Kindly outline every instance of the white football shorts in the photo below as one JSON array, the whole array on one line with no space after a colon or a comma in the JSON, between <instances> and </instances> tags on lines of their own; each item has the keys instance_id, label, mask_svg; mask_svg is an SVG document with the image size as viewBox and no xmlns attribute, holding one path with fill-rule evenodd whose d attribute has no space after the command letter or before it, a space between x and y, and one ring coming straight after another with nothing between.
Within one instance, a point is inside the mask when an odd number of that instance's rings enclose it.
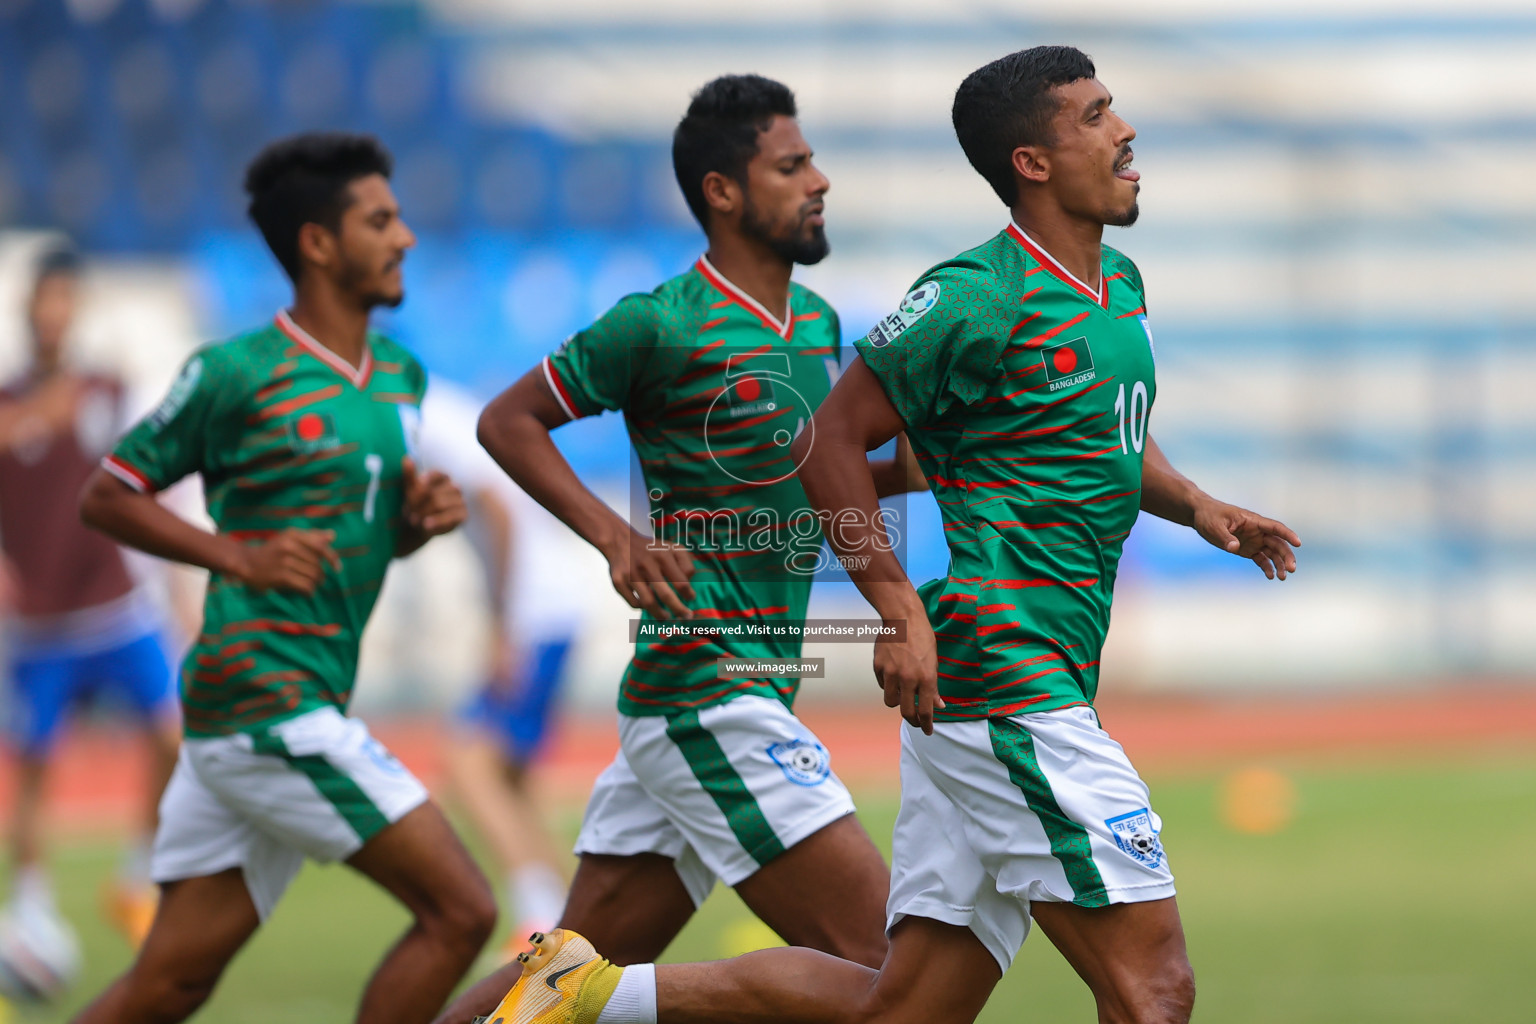
<instances>
[{"instance_id":1,"label":"white football shorts","mask_svg":"<svg viewBox=\"0 0 1536 1024\"><path fill-rule=\"evenodd\" d=\"M154 881L165 882L211 875L237 866L241 869L260 918L268 917L307 856L321 862L345 860L375 835L427 800L426 788L369 732L364 722L325 707L282 722L262 732L183 741L178 762L161 801L151 866Z\"/></svg>"},{"instance_id":2,"label":"white football shorts","mask_svg":"<svg viewBox=\"0 0 1536 1024\"><path fill-rule=\"evenodd\" d=\"M717 878L733 887L788 848L855 810L852 797L830 768L830 755L813 733L778 700L746 694L716 706L664 716L619 716L620 752L595 782L575 849L578 854L633 855L652 852L674 859L680 876L697 906L707 897Z\"/></svg>"},{"instance_id":3,"label":"white football shorts","mask_svg":"<svg viewBox=\"0 0 1536 1024\"><path fill-rule=\"evenodd\" d=\"M903 723L901 747L901 804L893 840L892 886L888 908L888 930L910 915L971 928L1006 972L1028 934L1031 902L1068 902L1085 907L1163 899L1176 893L1160 838L1161 821L1150 807L1149 792L1119 745L1104 732L1091 708L1076 708L976 721L936 723L932 737Z\"/></svg>"}]
</instances>

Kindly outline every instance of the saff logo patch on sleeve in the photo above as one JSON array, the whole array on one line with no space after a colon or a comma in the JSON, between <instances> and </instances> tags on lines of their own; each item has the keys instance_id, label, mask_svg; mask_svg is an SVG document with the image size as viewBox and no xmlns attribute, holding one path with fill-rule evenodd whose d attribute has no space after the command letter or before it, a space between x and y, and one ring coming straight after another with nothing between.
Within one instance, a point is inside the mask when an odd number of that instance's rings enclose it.
<instances>
[{"instance_id":1,"label":"saff logo patch on sleeve","mask_svg":"<svg viewBox=\"0 0 1536 1024\"><path fill-rule=\"evenodd\" d=\"M936 305L942 288L938 281L928 281L918 286L903 299L897 311L886 316L869 331L867 338L873 347L885 347L907 330Z\"/></svg>"},{"instance_id":2,"label":"saff logo patch on sleeve","mask_svg":"<svg viewBox=\"0 0 1536 1024\"><path fill-rule=\"evenodd\" d=\"M1157 868L1163 864L1164 853L1160 840L1160 823L1148 808L1143 808L1106 820L1105 823L1119 848L1138 862L1150 868Z\"/></svg>"},{"instance_id":3,"label":"saff logo patch on sleeve","mask_svg":"<svg viewBox=\"0 0 1536 1024\"><path fill-rule=\"evenodd\" d=\"M186 364L173 382L160 404L149 414L148 420L155 432L161 430L176 417L197 389L203 370L203 360L199 357L193 359Z\"/></svg>"},{"instance_id":4,"label":"saff logo patch on sleeve","mask_svg":"<svg viewBox=\"0 0 1536 1024\"><path fill-rule=\"evenodd\" d=\"M767 751L770 757L781 769L789 780L798 785L809 787L819 785L830 776L830 756L825 747L818 742L798 738L782 743L777 743L769 747Z\"/></svg>"},{"instance_id":5,"label":"saff logo patch on sleeve","mask_svg":"<svg viewBox=\"0 0 1536 1024\"><path fill-rule=\"evenodd\" d=\"M407 455L417 459L419 455L419 449L422 426L421 410L417 405L401 404L397 407Z\"/></svg>"},{"instance_id":6,"label":"saff logo patch on sleeve","mask_svg":"<svg viewBox=\"0 0 1536 1024\"><path fill-rule=\"evenodd\" d=\"M1042 350L1042 361L1051 392L1096 379L1096 373L1090 347L1086 337L1081 337Z\"/></svg>"}]
</instances>

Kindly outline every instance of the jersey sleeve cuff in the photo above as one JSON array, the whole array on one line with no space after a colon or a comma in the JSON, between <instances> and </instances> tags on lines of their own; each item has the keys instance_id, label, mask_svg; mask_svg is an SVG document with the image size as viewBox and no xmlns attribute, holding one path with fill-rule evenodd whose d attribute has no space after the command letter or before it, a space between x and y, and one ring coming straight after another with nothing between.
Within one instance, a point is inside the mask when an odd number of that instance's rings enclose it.
<instances>
[{"instance_id":1,"label":"jersey sleeve cuff","mask_svg":"<svg viewBox=\"0 0 1536 1024\"><path fill-rule=\"evenodd\" d=\"M115 455L108 455L102 459L101 466L107 472L140 493L153 493L156 489L145 475L140 471Z\"/></svg>"},{"instance_id":2,"label":"jersey sleeve cuff","mask_svg":"<svg viewBox=\"0 0 1536 1024\"><path fill-rule=\"evenodd\" d=\"M575 420L583 417L576 404L574 397L564 383L549 356L545 356L541 364L544 376L550 390L563 410L570 419Z\"/></svg>"}]
</instances>

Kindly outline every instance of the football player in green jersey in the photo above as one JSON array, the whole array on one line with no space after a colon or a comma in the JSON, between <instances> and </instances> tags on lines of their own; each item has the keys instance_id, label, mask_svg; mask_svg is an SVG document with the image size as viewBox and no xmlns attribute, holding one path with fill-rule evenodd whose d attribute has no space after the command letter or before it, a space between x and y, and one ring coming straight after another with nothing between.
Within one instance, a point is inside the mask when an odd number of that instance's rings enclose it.
<instances>
[{"instance_id":1,"label":"football player in green jersey","mask_svg":"<svg viewBox=\"0 0 1536 1024\"><path fill-rule=\"evenodd\" d=\"M889 704L902 710L902 801L893 843L889 957L878 971L803 950L769 950L722 963L643 968L606 966L582 937L563 931L538 941L528 969L497 1014L511 1024L542 1020L528 997L555 961L569 970L563 1020L571 1024L853 1022L919 1023L973 1021L1036 921L1095 993L1099 1021L1180 1024L1189 1019L1195 993L1170 875L1146 787L1091 710L1120 546L1141 510L1193 527L1215 546L1255 561L1267 576L1283 578L1295 568L1296 535L1282 524L1209 497L1171 467L1146 430L1156 386L1142 281L1131 260L1102 245L1102 227L1136 220L1139 173L1131 170L1133 129L1115 113L1088 57L1070 47L1039 47L1010 55L969 75L956 94L952 117L964 152L1014 215L997 237L924 273L899 307L858 344L859 353L795 449L808 499L823 512L869 511L877 498L863 453L905 429L942 510L952 560L947 575L915 589L858 515L828 539L840 550L865 541L872 563L850 573L885 621L907 623L905 640L877 642L874 667Z\"/></svg>"},{"instance_id":2,"label":"football player in green jersey","mask_svg":"<svg viewBox=\"0 0 1536 1024\"><path fill-rule=\"evenodd\" d=\"M640 634L619 697L621 751L595 785L577 846L581 859L561 923L591 933L622 962L645 962L660 954L718 880L734 887L756 914L787 940L875 967L884 957L883 911L888 874L822 744L790 710L799 679L719 671L724 659L797 658L800 637L756 634L750 629L803 621L822 536L794 474L790 445L827 393L839 366L838 317L823 299L790 279L795 265L816 263L828 253L822 212L828 187L797 124L794 98L783 84L750 75L718 78L699 91L674 135L674 163L682 191L707 236L709 249L689 270L647 294L630 295L494 401L481 418L481 438L514 480L606 555L617 591L642 613L641 630L684 623L715 630L674 637ZM622 410L644 474L651 529L641 532L587 490L553 445L549 432L567 421L607 410ZM444 1019L460 1023L495 1006L519 972L515 963L480 984ZM915 468L893 458L873 465L882 494L923 486Z\"/></svg>"},{"instance_id":3,"label":"football player in green jersey","mask_svg":"<svg viewBox=\"0 0 1536 1024\"><path fill-rule=\"evenodd\" d=\"M372 1023L430 1021L494 927L495 904L487 882L420 783L346 710L354 683L359 641L391 560L458 526L466 516L462 496L443 473L418 471L410 456L426 374L406 349L368 329L370 309L402 301L401 260L414 241L388 183L392 160L375 139L363 136L313 133L273 143L246 173L251 215L294 285L294 301L271 325L194 353L160 405L126 435L90 481L82 500L83 519L125 545L210 570L202 631L181 670L185 735L180 758L162 803L151 868L163 891L154 923L133 967L76 1019L83 1024L180 1021L206 1000L226 965L266 918L306 858L349 863L403 902L415 919L369 981L358 1014ZM200 473L216 532L210 534L166 510L152 495L190 473Z\"/></svg>"}]
</instances>

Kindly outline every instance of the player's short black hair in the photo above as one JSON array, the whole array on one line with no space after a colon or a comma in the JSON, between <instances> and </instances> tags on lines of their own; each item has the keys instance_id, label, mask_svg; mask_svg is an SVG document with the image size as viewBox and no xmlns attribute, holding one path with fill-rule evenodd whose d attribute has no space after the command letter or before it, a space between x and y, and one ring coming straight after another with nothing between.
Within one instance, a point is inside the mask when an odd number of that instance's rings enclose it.
<instances>
[{"instance_id":1,"label":"player's short black hair","mask_svg":"<svg viewBox=\"0 0 1536 1024\"><path fill-rule=\"evenodd\" d=\"M712 172L721 173L744 185L747 166L758 151L758 134L768 129L775 116L797 117L794 93L782 83L754 74L721 76L708 83L694 95L686 114L674 131L672 151L675 174L688 206L699 223L707 229L708 206L703 193L703 177Z\"/></svg>"},{"instance_id":2,"label":"player's short black hair","mask_svg":"<svg viewBox=\"0 0 1536 1024\"><path fill-rule=\"evenodd\" d=\"M966 77L957 90L952 109L952 120L959 143L973 167L990 185L1004 203L1011 206L1017 199L1017 187L1012 168L1012 153L1021 146L1054 144L1051 122L1059 106L1050 93L1055 87L1097 76L1094 64L1086 54L1071 46L1045 45L1018 51L983 66Z\"/></svg>"},{"instance_id":3,"label":"player's short black hair","mask_svg":"<svg viewBox=\"0 0 1536 1024\"><path fill-rule=\"evenodd\" d=\"M65 241L51 244L42 250L33 263L33 286L34 290L46 280L54 276L77 277L81 269L81 257L72 244Z\"/></svg>"},{"instance_id":4,"label":"player's short black hair","mask_svg":"<svg viewBox=\"0 0 1536 1024\"><path fill-rule=\"evenodd\" d=\"M250 197L248 213L290 279L299 280L298 237L303 223L317 223L337 232L343 212L353 202L347 187L355 180L375 174L389 178L394 164L389 151L372 135L337 132L310 132L283 138L264 147L247 168L243 187Z\"/></svg>"}]
</instances>

